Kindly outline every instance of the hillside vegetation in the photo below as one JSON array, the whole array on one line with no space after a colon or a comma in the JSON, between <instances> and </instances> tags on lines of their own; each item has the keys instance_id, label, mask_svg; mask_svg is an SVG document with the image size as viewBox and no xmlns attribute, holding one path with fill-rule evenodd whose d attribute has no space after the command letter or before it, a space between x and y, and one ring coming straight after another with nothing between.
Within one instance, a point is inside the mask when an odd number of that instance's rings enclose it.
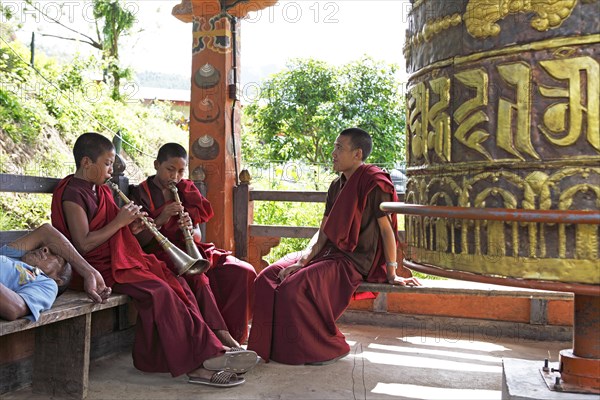
<instances>
[{"instance_id":1,"label":"hillside vegetation","mask_svg":"<svg viewBox=\"0 0 600 400\"><path fill-rule=\"evenodd\" d=\"M152 162L159 146L168 141L177 142L187 146L188 134L175 123L184 117L165 103L157 103L148 107L136 102L118 102L110 99L110 89L105 84L88 78L97 74L99 68L93 58L87 59L77 57L66 65L36 51L34 68L29 65L30 55L28 48L18 41L0 42L0 173L6 173L53 177L62 177L75 171L71 151L73 143L80 134L90 131L98 132L112 139L117 133L123 137L123 154L128 162L127 174L133 182L138 181L153 171ZM19 195L3 194L0 204L0 230L30 228L49 219L50 195Z\"/></svg>"}]
</instances>

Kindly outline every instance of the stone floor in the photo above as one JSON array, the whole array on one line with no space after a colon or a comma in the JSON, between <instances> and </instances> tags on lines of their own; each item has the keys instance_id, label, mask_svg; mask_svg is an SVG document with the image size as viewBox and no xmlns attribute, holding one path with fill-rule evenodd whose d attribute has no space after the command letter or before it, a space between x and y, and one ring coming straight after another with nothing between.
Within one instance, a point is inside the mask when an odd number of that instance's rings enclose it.
<instances>
[{"instance_id":1,"label":"stone floor","mask_svg":"<svg viewBox=\"0 0 600 400\"><path fill-rule=\"evenodd\" d=\"M572 347L570 342L539 342L516 338L496 338L473 334L465 337L447 336L441 332L350 324L339 325L352 347L350 355L334 364L326 366L289 366L273 362L260 364L245 375L246 383L235 388L221 389L189 384L184 377L172 378L166 374L146 374L133 369L130 353L94 362L91 367L88 399L137 399L141 400L168 399L323 399L357 400L363 399L500 399L502 395L502 358L538 360L541 368L544 358L550 357L550 361L557 361L559 350ZM29 388L1 396L4 400L41 399L47 398L32 394Z\"/></svg>"}]
</instances>

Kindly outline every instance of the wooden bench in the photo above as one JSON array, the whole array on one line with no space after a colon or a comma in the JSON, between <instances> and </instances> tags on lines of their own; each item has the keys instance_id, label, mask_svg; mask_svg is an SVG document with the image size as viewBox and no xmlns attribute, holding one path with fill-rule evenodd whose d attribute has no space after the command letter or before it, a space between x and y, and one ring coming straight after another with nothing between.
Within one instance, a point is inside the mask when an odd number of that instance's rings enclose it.
<instances>
[{"instance_id":1,"label":"wooden bench","mask_svg":"<svg viewBox=\"0 0 600 400\"><path fill-rule=\"evenodd\" d=\"M131 331L132 319L129 307L130 300L128 296L114 294L103 304L94 304L85 293L67 290L55 302L50 310L42 312L39 320L34 322L24 318L13 321L0 320L0 340L7 339L1 342L3 346L24 343L13 339L29 330L34 329L33 365L21 368L15 367L4 359L0 359L0 394L25 386L30 380L34 392L58 397L83 398L87 397L89 367L92 350L92 313L113 308L116 316L112 317L115 331ZM51 178L4 174L0 174L0 192L35 193L52 193L60 179ZM8 244L27 233L27 231L0 231L0 245ZM106 348L98 351L99 357L111 353ZM105 346L118 350L123 347L121 343ZM107 341L115 341L115 336L108 335ZM121 186L125 191L127 186L124 182ZM131 334L118 337L132 337ZM1 354L10 353L4 350Z\"/></svg>"},{"instance_id":2,"label":"wooden bench","mask_svg":"<svg viewBox=\"0 0 600 400\"><path fill-rule=\"evenodd\" d=\"M39 320L34 322L24 318L13 321L0 321L0 336L22 332L31 329L35 329L35 343L32 376L32 388L34 392L59 397L83 398L87 397L91 344L92 312L127 305L130 301L127 295L113 295L103 304L95 304L88 299L85 293L69 290L59 296L50 310L42 312Z\"/></svg>"}]
</instances>

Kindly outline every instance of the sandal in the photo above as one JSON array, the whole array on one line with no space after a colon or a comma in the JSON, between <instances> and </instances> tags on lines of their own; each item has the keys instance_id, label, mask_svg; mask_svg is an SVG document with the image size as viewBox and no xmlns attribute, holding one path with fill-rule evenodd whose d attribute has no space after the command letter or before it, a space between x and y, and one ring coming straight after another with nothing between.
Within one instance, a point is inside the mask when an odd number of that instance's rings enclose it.
<instances>
[{"instance_id":1,"label":"sandal","mask_svg":"<svg viewBox=\"0 0 600 400\"><path fill-rule=\"evenodd\" d=\"M246 351L246 349L242 347L232 347L225 353L231 353L243 351ZM255 366L259 364L260 363L262 359L261 357L257 355L256 358ZM246 372L238 372L238 374L243 374Z\"/></svg>"},{"instance_id":2,"label":"sandal","mask_svg":"<svg viewBox=\"0 0 600 400\"><path fill-rule=\"evenodd\" d=\"M230 348L227 352L227 353L236 352L246 351L247 350L242 347L230 347Z\"/></svg>"},{"instance_id":3,"label":"sandal","mask_svg":"<svg viewBox=\"0 0 600 400\"><path fill-rule=\"evenodd\" d=\"M189 377L188 383L205 385L215 387L219 387L223 388L236 386L245 383L245 378L237 376L237 374L230 372L222 371L218 371L213 374L210 379L198 377Z\"/></svg>"},{"instance_id":4,"label":"sandal","mask_svg":"<svg viewBox=\"0 0 600 400\"><path fill-rule=\"evenodd\" d=\"M246 350L241 350L229 351L220 356L208 359L204 361L203 366L206 369L216 371L222 370L230 372L241 373L245 373L256 365L258 357L254 351Z\"/></svg>"}]
</instances>

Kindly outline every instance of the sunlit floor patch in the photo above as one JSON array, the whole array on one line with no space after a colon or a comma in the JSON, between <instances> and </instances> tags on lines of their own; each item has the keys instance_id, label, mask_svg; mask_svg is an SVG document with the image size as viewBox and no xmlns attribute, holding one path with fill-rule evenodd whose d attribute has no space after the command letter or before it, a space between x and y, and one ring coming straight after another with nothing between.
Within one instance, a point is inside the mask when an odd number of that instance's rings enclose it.
<instances>
[{"instance_id":1,"label":"sunlit floor patch","mask_svg":"<svg viewBox=\"0 0 600 400\"><path fill-rule=\"evenodd\" d=\"M462 349L490 352L497 351L509 351L510 349L501 345L493 343L470 340L456 340L448 338L443 338L427 336L413 336L411 337L400 337L398 339L404 342L419 345L425 345L435 347L448 347L454 349Z\"/></svg>"},{"instance_id":2,"label":"sunlit floor patch","mask_svg":"<svg viewBox=\"0 0 600 400\"><path fill-rule=\"evenodd\" d=\"M502 358L493 356L470 353L463 353L454 351L427 349L412 347L384 345L372 343L368 347L369 349L389 351L400 353L405 353L420 354L436 356L447 357L470 360L501 364Z\"/></svg>"},{"instance_id":3,"label":"sunlit floor patch","mask_svg":"<svg viewBox=\"0 0 600 400\"><path fill-rule=\"evenodd\" d=\"M432 400L436 399L451 400L494 400L501 399L501 391L469 389L458 389L437 387L421 386L417 385L378 383L372 391L372 393L411 398L416 399L423 399Z\"/></svg>"},{"instance_id":4,"label":"sunlit floor patch","mask_svg":"<svg viewBox=\"0 0 600 400\"><path fill-rule=\"evenodd\" d=\"M372 363L401 366L434 369L438 370L443 369L453 371L465 371L489 373L501 373L502 369L500 365L496 366L483 365L477 363L450 361L441 359L421 356L409 356L389 353L371 352L367 351L354 356L358 358L362 357Z\"/></svg>"}]
</instances>

